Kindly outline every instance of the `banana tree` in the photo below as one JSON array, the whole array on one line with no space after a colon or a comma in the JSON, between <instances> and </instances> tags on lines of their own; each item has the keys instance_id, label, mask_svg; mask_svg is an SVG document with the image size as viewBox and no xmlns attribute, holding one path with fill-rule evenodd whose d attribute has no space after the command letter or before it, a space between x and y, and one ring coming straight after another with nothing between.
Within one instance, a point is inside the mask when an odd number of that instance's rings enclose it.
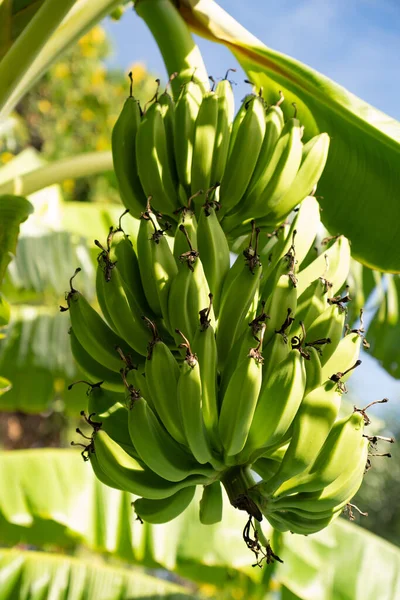
<instances>
[{"instance_id":1,"label":"banana tree","mask_svg":"<svg viewBox=\"0 0 400 600\"><path fill-rule=\"evenodd\" d=\"M197 76L207 81L207 75L200 55L190 34L187 24L196 32L228 45L255 84L270 90L270 102L282 89L287 99L297 102L309 135L326 130L338 142L329 157L328 168L321 185L324 222L330 231L343 233L351 240L354 256L367 265L391 272L400 272L400 264L387 235L388 224L393 225L398 210L394 198L398 183L398 125L325 78L293 60L267 48L237 24L212 1L172 3L168 0L137 0L136 9L150 27L164 57L168 73L178 71L181 76L196 69ZM396 575L369 586L367 575L362 588L354 575L367 558L362 548L363 543L370 553L381 552L395 575L398 561L397 550L352 527L338 525L323 537L300 540L296 537L283 540L288 549L286 566L275 575L282 584L282 598L347 597L349 581L354 588L353 598L373 597L374 589L387 590L386 596L396 598ZM4 19L0 80L3 84L0 98L1 114L5 116L33 83L60 54L97 20L120 3L113 1L93 3L83 0L62 4L46 0L43 4L31 2L29 13L24 13L13 31L17 38L12 39ZM168 538L168 545L146 541L138 551L123 537L122 526L115 527L110 520L106 521L118 535L116 555L131 561L173 569L190 579L210 581L217 586L226 584L227 569L239 563L243 568L247 589L258 596L254 588L263 583L261 589L264 594L269 589L271 572L261 575L249 567L248 555L235 548L221 557L219 551L220 539L229 539L226 529L214 531L215 550L208 543L196 549L196 543L207 533L188 512L188 522L174 524L143 537ZM71 501L55 491L44 507L36 494L23 503L18 490L27 487L24 471L34 470L44 487L50 477L56 489L56 473L60 473L61 465L45 455L39 457L39 466L33 467L29 455L3 456L4 478L10 471L7 465L9 459L24 481L14 488L15 495L1 497L4 545L18 542L38 545L55 542L59 547L68 547L78 539L86 541L81 528L76 531L74 523L56 516L67 509L74 514L85 492L78 479L88 481L88 472L79 476L75 461L72 475L66 474L66 480L76 481ZM77 156L52 167L42 167L21 177L12 176L2 184L1 193L9 194L17 191L27 195L64 178L65 174L75 170L76 176L91 174L112 168L111 155ZM42 571L35 566L35 558L4 554L0 560L7 582L10 598L17 588L14 580L24 581L26 589L42 579ZM29 205L9 195L2 197L2 210L10 215L10 224L1 238L2 261L4 265L15 244L18 223L27 217ZM59 589L66 589L66 579L75 590L73 568L56 559L46 571L47 580L60 580ZM99 509L101 516L94 525L97 532L105 524L102 515L109 514L108 500L85 500ZM350 564L346 551L349 536L360 541L357 555ZM100 495L113 497L125 518L129 499L123 500L103 487ZM361 159L345 177L338 178L334 175L350 163L348 157L354 153ZM90 547L110 553L109 539L100 534ZM20 17L16 3L6 2L0 8L10 19ZM342 210L342 196L352 198L354 219ZM378 194L386 199L377 217L374 201ZM179 550L174 561L171 557L171 539L175 541ZM181 593L167 586L157 592L164 595ZM121 574L125 596L134 594ZM53 464L50 475L39 470L47 462ZM3 301L1 313L4 324L7 320L7 307ZM177 93L180 80L178 76L172 83ZM93 579L97 576L86 572L80 577ZM364 234L365 228L372 232L367 241ZM97 585L93 587L92 597L99 593ZM63 466L73 459L62 457ZM333 554L327 551L339 545ZM18 573L13 581L10 572ZM362 201L363 211L356 209ZM218 557L210 559L210 552Z\"/></svg>"}]
</instances>

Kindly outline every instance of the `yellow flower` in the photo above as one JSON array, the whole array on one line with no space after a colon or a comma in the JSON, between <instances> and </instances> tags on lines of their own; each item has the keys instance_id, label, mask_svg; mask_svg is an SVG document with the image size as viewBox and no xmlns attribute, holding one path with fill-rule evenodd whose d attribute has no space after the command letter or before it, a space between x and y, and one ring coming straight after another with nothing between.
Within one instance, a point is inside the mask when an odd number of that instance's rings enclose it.
<instances>
[{"instance_id":1,"label":"yellow flower","mask_svg":"<svg viewBox=\"0 0 400 600\"><path fill-rule=\"evenodd\" d=\"M46 114L50 112L51 108L51 103L46 99L42 99L38 101L38 107L39 111L43 114Z\"/></svg>"},{"instance_id":2,"label":"yellow flower","mask_svg":"<svg viewBox=\"0 0 400 600\"><path fill-rule=\"evenodd\" d=\"M75 183L73 179L67 179L62 182L62 186L63 190L67 193L71 193L73 192L75 187Z\"/></svg>"},{"instance_id":3,"label":"yellow flower","mask_svg":"<svg viewBox=\"0 0 400 600\"><path fill-rule=\"evenodd\" d=\"M60 63L54 66L54 76L58 78L62 79L68 76L70 72L70 71L69 67L67 63Z\"/></svg>"},{"instance_id":4,"label":"yellow flower","mask_svg":"<svg viewBox=\"0 0 400 600\"><path fill-rule=\"evenodd\" d=\"M140 83L146 76L147 71L144 64L140 62L139 62L132 64L129 70L132 74L134 84L136 83Z\"/></svg>"},{"instance_id":5,"label":"yellow flower","mask_svg":"<svg viewBox=\"0 0 400 600\"><path fill-rule=\"evenodd\" d=\"M0 161L4 164L8 163L8 162L14 158L14 155L10 152L6 151L0 154Z\"/></svg>"},{"instance_id":6,"label":"yellow flower","mask_svg":"<svg viewBox=\"0 0 400 600\"><path fill-rule=\"evenodd\" d=\"M100 43L104 41L105 37L105 32L104 30L101 26L97 25L91 30L91 36L92 42L96 43Z\"/></svg>"},{"instance_id":7,"label":"yellow flower","mask_svg":"<svg viewBox=\"0 0 400 600\"><path fill-rule=\"evenodd\" d=\"M91 109L85 108L81 113L81 117L83 121L89 122L94 120L95 118L95 114Z\"/></svg>"}]
</instances>

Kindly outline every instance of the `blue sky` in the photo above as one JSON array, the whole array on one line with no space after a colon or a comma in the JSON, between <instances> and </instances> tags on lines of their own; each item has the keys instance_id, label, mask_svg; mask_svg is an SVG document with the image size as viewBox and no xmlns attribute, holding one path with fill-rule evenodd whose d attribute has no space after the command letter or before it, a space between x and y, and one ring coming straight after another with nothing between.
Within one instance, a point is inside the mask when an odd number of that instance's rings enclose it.
<instances>
[{"instance_id":1,"label":"blue sky","mask_svg":"<svg viewBox=\"0 0 400 600\"><path fill-rule=\"evenodd\" d=\"M272 2L264 0L220 0L219 4L268 46L296 58L336 81L366 101L394 117L400 120L400 72L399 65L400 43L400 0L295 0L281 0ZM135 61L143 61L150 71L165 78L166 74L160 53L151 35L139 17L130 8L120 22L105 21L105 26L112 38L115 50L112 64L125 68ZM236 66L231 53L223 47L196 37L209 72L217 78L223 76L228 66ZM236 94L239 99L248 91L248 86L242 83L245 74L238 72L235 77L237 83Z\"/></svg>"},{"instance_id":2,"label":"blue sky","mask_svg":"<svg viewBox=\"0 0 400 600\"><path fill-rule=\"evenodd\" d=\"M399 66L400 44L400 0L276 0L272 2L264 0L219 0L219 4L250 31L271 48L290 55L326 75L358 96L396 119L400 119L400 71ZM111 64L125 69L135 61L143 61L151 72L166 79L166 74L160 53L151 35L142 21L132 10L128 10L120 22L105 21L104 25L112 39L115 51ZM386 419L393 409L399 409L400 382L396 381L377 365L376 361L364 353L362 367L355 371L349 386L361 406L385 396L393 400L385 410L376 410ZM237 66L231 53L223 47L196 37L208 70L215 78L222 77L228 67ZM235 89L236 98L240 100L249 89L242 81L245 77L244 73L237 71L235 78L238 84Z\"/></svg>"}]
</instances>

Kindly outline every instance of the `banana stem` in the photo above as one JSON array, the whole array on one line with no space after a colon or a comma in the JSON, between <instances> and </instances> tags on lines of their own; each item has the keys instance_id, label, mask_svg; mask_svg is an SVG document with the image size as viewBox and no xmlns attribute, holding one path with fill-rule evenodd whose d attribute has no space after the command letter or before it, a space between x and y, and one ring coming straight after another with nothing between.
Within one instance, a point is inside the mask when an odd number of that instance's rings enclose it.
<instances>
[{"instance_id":1,"label":"banana stem","mask_svg":"<svg viewBox=\"0 0 400 600\"><path fill-rule=\"evenodd\" d=\"M248 467L242 466L235 466L226 471L221 480L221 481L224 486L231 504L236 507L237 505L237 499L242 496L247 494L248 489L256 485L256 483Z\"/></svg>"},{"instance_id":2,"label":"banana stem","mask_svg":"<svg viewBox=\"0 0 400 600\"><path fill-rule=\"evenodd\" d=\"M136 0L135 7L137 14L143 19L150 30L161 52L168 74L178 72L177 76L171 81L171 85L174 97L177 98L182 84L187 82L195 73L196 79L204 85L204 91L209 91L208 75L200 52L191 35L188 27L171 0Z\"/></svg>"}]
</instances>

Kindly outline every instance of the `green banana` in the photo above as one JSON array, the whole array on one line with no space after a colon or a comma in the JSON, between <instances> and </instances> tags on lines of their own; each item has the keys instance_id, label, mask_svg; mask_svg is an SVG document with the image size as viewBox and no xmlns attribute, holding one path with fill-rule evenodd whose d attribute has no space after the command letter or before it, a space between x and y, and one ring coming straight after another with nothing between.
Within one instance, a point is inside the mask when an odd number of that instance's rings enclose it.
<instances>
[{"instance_id":1,"label":"green banana","mask_svg":"<svg viewBox=\"0 0 400 600\"><path fill-rule=\"evenodd\" d=\"M248 104L253 101L256 96L254 93L250 93L243 98L242 103L240 107L233 120L231 134L229 142L228 155L228 159L231 154L235 145L236 139L241 125L243 120L247 114Z\"/></svg>"},{"instance_id":2,"label":"green banana","mask_svg":"<svg viewBox=\"0 0 400 600\"><path fill-rule=\"evenodd\" d=\"M306 346L306 351L310 359L305 360L306 380L305 396L313 390L317 388L328 378L322 375L322 369L320 357L320 351L317 347L310 345L312 346Z\"/></svg>"},{"instance_id":3,"label":"green banana","mask_svg":"<svg viewBox=\"0 0 400 600\"><path fill-rule=\"evenodd\" d=\"M265 112L262 98L255 96L246 102L246 113L242 121L239 126L232 149L229 154L224 174L221 182L220 195L221 208L224 214L232 209L238 204L247 188L249 182L256 165L261 148L265 132Z\"/></svg>"},{"instance_id":4,"label":"green banana","mask_svg":"<svg viewBox=\"0 0 400 600\"><path fill-rule=\"evenodd\" d=\"M150 339L149 332L142 318L141 308L136 301L136 297L129 292L124 286L118 270L118 265L115 265L112 271L112 275L105 285L105 301L108 312L117 330L117 333L139 354L146 357L148 343Z\"/></svg>"},{"instance_id":5,"label":"green banana","mask_svg":"<svg viewBox=\"0 0 400 600\"><path fill-rule=\"evenodd\" d=\"M139 305L141 314L145 315L152 319L152 312L146 299L142 283L138 259L132 244L128 236L124 235L112 248L118 266L118 270L124 287L126 291L130 296L134 296L137 303Z\"/></svg>"},{"instance_id":6,"label":"green banana","mask_svg":"<svg viewBox=\"0 0 400 600\"><path fill-rule=\"evenodd\" d=\"M121 367L120 359L115 349L117 345L124 351L126 355L130 354L134 362L139 362L140 356L124 342L125 341L112 331L95 310L91 306L82 294L73 288L72 283L73 278L81 269L77 269L70 281L71 290L67 295L67 301L73 330L79 342L85 350L92 358L105 367L118 373Z\"/></svg>"},{"instance_id":7,"label":"green banana","mask_svg":"<svg viewBox=\"0 0 400 600\"><path fill-rule=\"evenodd\" d=\"M216 316L218 316L221 293L223 282L230 267L230 253L228 243L225 235L217 217L215 208L210 204L205 204L201 209L197 232L198 248L202 263L209 287L213 295L213 305Z\"/></svg>"},{"instance_id":8,"label":"green banana","mask_svg":"<svg viewBox=\"0 0 400 600\"><path fill-rule=\"evenodd\" d=\"M343 333L346 313L344 306L339 303L333 303L314 321L312 323L307 332L307 338L311 341L323 339L330 339L330 343L324 344L321 350L321 365L324 366L327 361L333 356L341 338Z\"/></svg>"},{"instance_id":9,"label":"green banana","mask_svg":"<svg viewBox=\"0 0 400 600\"><path fill-rule=\"evenodd\" d=\"M153 265L152 239L154 231L158 224L155 217L148 204L146 212L142 213L137 240L137 246L138 250L137 254L141 280L143 285L144 292L148 304L155 315L162 316L162 312L156 283L150 275L152 271Z\"/></svg>"},{"instance_id":10,"label":"green banana","mask_svg":"<svg viewBox=\"0 0 400 600\"><path fill-rule=\"evenodd\" d=\"M141 110L138 102L132 95L132 82L130 95L125 102L122 111L117 120L113 128L111 141L112 147L113 163L121 198L124 204L136 218L139 218L141 212L144 208L146 203L146 196L143 190L136 168L132 168L136 163L137 158L136 149L136 139L141 120Z\"/></svg>"},{"instance_id":11,"label":"green banana","mask_svg":"<svg viewBox=\"0 0 400 600\"><path fill-rule=\"evenodd\" d=\"M180 346L184 348L186 354L185 359L180 369L180 373L177 390L177 396L180 416L187 445L198 463L203 464L213 462L213 458L210 441L204 423L202 401L202 386L199 363L196 355L192 352L190 344L182 332L178 330L177 332L183 340Z\"/></svg>"},{"instance_id":12,"label":"green banana","mask_svg":"<svg viewBox=\"0 0 400 600\"><path fill-rule=\"evenodd\" d=\"M346 281L350 267L350 248L348 240L342 236L338 236L331 245L327 249L308 265L297 273L297 278L298 296L302 295L309 285L319 277L322 277L332 284L331 293L334 295L342 288Z\"/></svg>"},{"instance_id":13,"label":"green banana","mask_svg":"<svg viewBox=\"0 0 400 600\"><path fill-rule=\"evenodd\" d=\"M178 267L178 273L171 285L169 300L169 321L172 331L180 330L189 338L193 339L197 326L199 312L208 304L210 290L207 281L198 251L194 249L185 227L181 224L180 229L185 236L189 247L188 251L181 255L181 263ZM211 309L210 315L210 320L213 325L215 324L215 319L213 310ZM179 335L175 333L175 340L178 344L180 340Z\"/></svg>"},{"instance_id":14,"label":"green banana","mask_svg":"<svg viewBox=\"0 0 400 600\"><path fill-rule=\"evenodd\" d=\"M156 227L152 237L152 241L151 245L152 253L151 269L149 275L155 282L162 314L167 327L169 327L168 316L168 298L171 284L178 272L178 268L176 262L165 235L165 230Z\"/></svg>"},{"instance_id":15,"label":"green banana","mask_svg":"<svg viewBox=\"0 0 400 600\"><path fill-rule=\"evenodd\" d=\"M170 168L165 127L162 114L162 108L158 102L154 102L146 112L143 117L139 127L136 139L136 146L137 168L146 197L152 196L152 203L156 209L172 217L175 210L179 208L177 190Z\"/></svg>"},{"instance_id":16,"label":"green banana","mask_svg":"<svg viewBox=\"0 0 400 600\"><path fill-rule=\"evenodd\" d=\"M284 125L284 116L281 108L280 107L284 99L282 93L280 99L275 105L271 105L266 111L265 123L266 123L265 133L262 146L260 152L257 163L248 187L248 191L252 189L262 177L265 171L268 166L279 138L280 138Z\"/></svg>"},{"instance_id":17,"label":"green banana","mask_svg":"<svg viewBox=\"0 0 400 600\"><path fill-rule=\"evenodd\" d=\"M98 362L82 347L72 328L69 331L72 354L79 368L88 379L92 381L102 381L102 384L105 389L116 392L124 392L124 386L120 374L107 368Z\"/></svg>"},{"instance_id":18,"label":"green banana","mask_svg":"<svg viewBox=\"0 0 400 600\"><path fill-rule=\"evenodd\" d=\"M227 360L229 353L235 342L239 337L241 333L241 326L246 323L245 319L251 304L258 291L262 269L257 252L257 248L259 231L255 230L255 237L256 239L254 249L252 243L254 231L254 227L249 246L244 252L244 261L241 256L237 259L238 267L233 266L228 273L225 280L222 293L219 313L218 328L216 337L217 341L218 355L221 367L223 368Z\"/></svg>"},{"instance_id":19,"label":"green banana","mask_svg":"<svg viewBox=\"0 0 400 600\"><path fill-rule=\"evenodd\" d=\"M199 512L200 522L205 525L209 525L218 523L222 520L223 506L222 490L220 481L216 481L204 487L202 497L200 501Z\"/></svg>"},{"instance_id":20,"label":"green banana","mask_svg":"<svg viewBox=\"0 0 400 600\"><path fill-rule=\"evenodd\" d=\"M192 79L183 85L175 107L175 122L174 137L175 157L179 178L187 193L190 195L191 185L191 177L195 127L196 121L203 95L202 87Z\"/></svg>"},{"instance_id":21,"label":"green banana","mask_svg":"<svg viewBox=\"0 0 400 600\"><path fill-rule=\"evenodd\" d=\"M311 325L328 307L328 300L331 284L323 277L319 277L307 287L298 299L296 313L296 321L291 330L294 335L299 335L301 331L300 323L303 323L306 331L308 332Z\"/></svg>"},{"instance_id":22,"label":"green banana","mask_svg":"<svg viewBox=\"0 0 400 600\"><path fill-rule=\"evenodd\" d=\"M180 256L186 253L188 248L187 241L184 235L179 234L179 227L184 226L194 248L198 248L197 233L198 226L196 217L193 211L189 206L191 207L192 198L190 198L189 205L181 208L179 212L180 214L177 230L174 240L173 254L178 264L180 260Z\"/></svg>"},{"instance_id":23,"label":"green banana","mask_svg":"<svg viewBox=\"0 0 400 600\"><path fill-rule=\"evenodd\" d=\"M128 424L131 440L139 455L146 465L159 476L174 482L181 481L190 475L195 473L211 475L213 469L205 469L195 462L182 446L175 441L160 422L144 398L136 394L136 398L132 392L132 399L128 417Z\"/></svg>"},{"instance_id":24,"label":"green banana","mask_svg":"<svg viewBox=\"0 0 400 600\"><path fill-rule=\"evenodd\" d=\"M272 224L277 224L283 221L293 209L297 205L314 190L322 174L327 160L330 141L329 135L325 132L313 137L303 146L302 151L301 163L297 173L290 186L279 200L279 201L266 216L266 221Z\"/></svg>"},{"instance_id":25,"label":"green banana","mask_svg":"<svg viewBox=\"0 0 400 600\"><path fill-rule=\"evenodd\" d=\"M193 341L193 349L198 359L200 369L200 373L202 397L202 410L204 425L209 436L212 447L217 451L221 450L221 445L218 433L218 423L219 413L217 387L217 367L218 363L217 350L214 329L211 324L209 317L212 301L212 296L210 293L210 303L209 307L200 311L200 325L197 329Z\"/></svg>"},{"instance_id":26,"label":"green banana","mask_svg":"<svg viewBox=\"0 0 400 600\"><path fill-rule=\"evenodd\" d=\"M321 376L325 380L334 373L347 371L356 361L359 356L363 339L362 334L358 329L354 331L351 331L340 340L332 356L327 360L322 368ZM351 374L347 373L341 380L345 382Z\"/></svg>"},{"instance_id":27,"label":"green banana","mask_svg":"<svg viewBox=\"0 0 400 600\"><path fill-rule=\"evenodd\" d=\"M182 444L186 444L186 438L182 431L182 423L179 414L179 406L177 398L177 388L180 372L178 364L175 358L167 346L158 336L157 331L153 325L153 340L151 343L151 351L148 355L145 366L146 382L156 412L159 416L163 424L172 437L178 442Z\"/></svg>"},{"instance_id":28,"label":"green banana","mask_svg":"<svg viewBox=\"0 0 400 600\"><path fill-rule=\"evenodd\" d=\"M263 360L261 354L262 342L266 324L263 325L258 346L250 349L248 355L237 367L229 382L225 393L223 397L219 421L219 430L221 441L225 450L226 456L232 456L237 454L243 449L248 436L261 387L262 375L262 364Z\"/></svg>"},{"instance_id":29,"label":"green banana","mask_svg":"<svg viewBox=\"0 0 400 600\"><path fill-rule=\"evenodd\" d=\"M284 493L286 481L306 469L315 459L323 445L333 425L339 410L342 392L336 381L327 380L323 385L309 393L303 400L293 422L292 437L279 469L275 475L268 481L257 485L263 494L272 495L276 497Z\"/></svg>"},{"instance_id":30,"label":"green banana","mask_svg":"<svg viewBox=\"0 0 400 600\"><path fill-rule=\"evenodd\" d=\"M195 125L193 152L191 170L191 193L195 194L201 190L205 191L209 189L211 183L211 172L214 156L214 146L216 142L216 133L218 114L218 96L212 91L205 94L202 98ZM197 203L202 203L203 201L201 196L196 196Z\"/></svg>"},{"instance_id":31,"label":"green banana","mask_svg":"<svg viewBox=\"0 0 400 600\"><path fill-rule=\"evenodd\" d=\"M263 380L257 405L246 443L242 454L247 457L252 455L258 449L274 445L282 440L292 423L298 410L304 394L306 383L306 374L303 357L299 349L292 349L286 359L282 361L269 378Z\"/></svg>"},{"instance_id":32,"label":"green banana","mask_svg":"<svg viewBox=\"0 0 400 600\"><path fill-rule=\"evenodd\" d=\"M221 181L225 170L228 155L230 139L234 114L234 98L232 86L227 77L218 83L215 90L218 98L218 114L215 135L215 142L213 150L210 182L212 186Z\"/></svg>"},{"instance_id":33,"label":"green banana","mask_svg":"<svg viewBox=\"0 0 400 600\"><path fill-rule=\"evenodd\" d=\"M141 498L133 502L134 511L142 521L154 524L160 524L168 522L180 515L189 505L193 499L196 490L196 486L192 486L180 490L170 497L163 499L153 499Z\"/></svg>"},{"instance_id":34,"label":"green banana","mask_svg":"<svg viewBox=\"0 0 400 600\"><path fill-rule=\"evenodd\" d=\"M232 223L244 223L252 218L263 218L278 205L280 200L290 187L295 178L300 165L303 146L301 140L302 128L298 119L292 118L287 121L275 146L269 161L265 169L259 176L252 188L248 190L236 211L226 218L226 224L229 229Z\"/></svg>"},{"instance_id":35,"label":"green banana","mask_svg":"<svg viewBox=\"0 0 400 600\"><path fill-rule=\"evenodd\" d=\"M159 499L166 498L174 494L181 489L199 484L199 485L208 483L207 477L195 475L191 475L184 480L179 482L171 482L164 479L130 456L101 429L95 433L93 442L98 464L101 469L109 479L115 482L114 486L136 495L151 499Z\"/></svg>"},{"instance_id":36,"label":"green banana","mask_svg":"<svg viewBox=\"0 0 400 600\"><path fill-rule=\"evenodd\" d=\"M98 258L98 262L96 270L96 293L97 301L101 310L103 316L105 320L112 330L117 333L117 329L108 310L106 300L106 280L103 263L101 255Z\"/></svg>"},{"instance_id":37,"label":"green banana","mask_svg":"<svg viewBox=\"0 0 400 600\"><path fill-rule=\"evenodd\" d=\"M362 413L355 411L350 415L334 423L319 453L312 464L304 471L284 483L284 496L289 496L294 493L311 492L319 492L345 474L347 463L357 467L360 454L365 458L364 467L366 462L365 450L369 441L363 437L364 427L364 417Z\"/></svg>"}]
</instances>

